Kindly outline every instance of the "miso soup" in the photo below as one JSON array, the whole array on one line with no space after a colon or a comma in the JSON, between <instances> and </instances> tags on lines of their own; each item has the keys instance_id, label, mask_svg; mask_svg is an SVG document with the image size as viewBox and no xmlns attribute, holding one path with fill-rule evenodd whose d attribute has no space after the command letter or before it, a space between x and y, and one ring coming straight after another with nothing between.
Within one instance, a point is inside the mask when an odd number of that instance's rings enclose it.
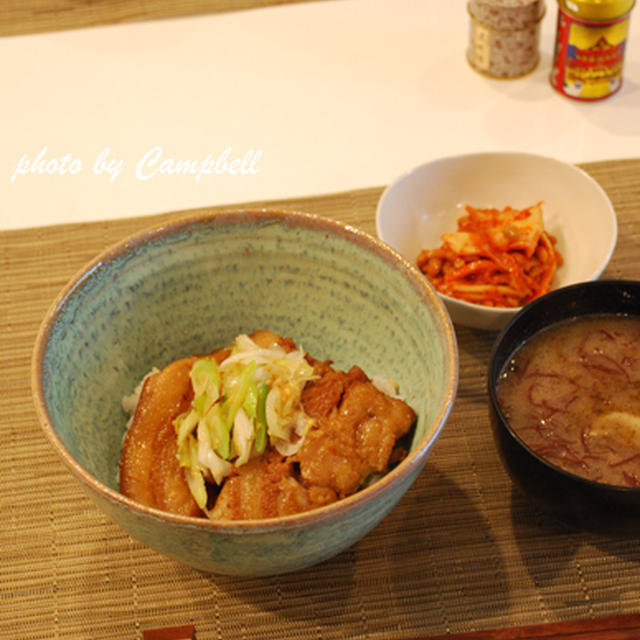
<instances>
[{"instance_id":1,"label":"miso soup","mask_svg":"<svg viewBox=\"0 0 640 640\"><path fill-rule=\"evenodd\" d=\"M497 396L501 411L513 429L529 448L551 463L570 472L598 482L629 487L640 487L640 318L603 314L560 322L536 334L515 351L501 373L497 388Z\"/></svg>"}]
</instances>

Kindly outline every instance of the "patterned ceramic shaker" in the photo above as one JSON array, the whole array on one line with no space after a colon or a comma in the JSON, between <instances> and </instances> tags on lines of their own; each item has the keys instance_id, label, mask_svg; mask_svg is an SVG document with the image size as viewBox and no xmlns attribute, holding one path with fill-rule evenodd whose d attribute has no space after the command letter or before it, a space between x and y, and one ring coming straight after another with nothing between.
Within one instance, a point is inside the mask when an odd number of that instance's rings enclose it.
<instances>
[{"instance_id":1,"label":"patterned ceramic shaker","mask_svg":"<svg viewBox=\"0 0 640 640\"><path fill-rule=\"evenodd\" d=\"M554 61L550 78L552 86L564 95L578 100L591 101L604 99L617 92L621 87L625 48L629 27L630 13L636 0L559 0L556 42Z\"/></svg>"},{"instance_id":2,"label":"patterned ceramic shaker","mask_svg":"<svg viewBox=\"0 0 640 640\"><path fill-rule=\"evenodd\" d=\"M540 24L545 12L544 0L469 0L468 7L471 20L470 31L470 42L467 54L468 60L474 69L489 76L501 78L511 78L523 75L531 71L537 66L539 59L539 38Z\"/></svg>"}]
</instances>

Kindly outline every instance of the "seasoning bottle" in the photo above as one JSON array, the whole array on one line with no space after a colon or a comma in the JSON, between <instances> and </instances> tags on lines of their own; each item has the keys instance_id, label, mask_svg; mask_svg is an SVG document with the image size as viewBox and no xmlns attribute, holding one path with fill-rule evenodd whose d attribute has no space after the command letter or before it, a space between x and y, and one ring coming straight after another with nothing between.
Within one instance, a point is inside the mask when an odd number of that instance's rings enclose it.
<instances>
[{"instance_id":1,"label":"seasoning bottle","mask_svg":"<svg viewBox=\"0 0 640 640\"><path fill-rule=\"evenodd\" d=\"M618 91L621 87L625 47L629 29L630 13L636 0L558 0L558 15L556 41L553 66L550 77L551 85L565 96L579 100L590 101L605 99Z\"/></svg>"},{"instance_id":2,"label":"seasoning bottle","mask_svg":"<svg viewBox=\"0 0 640 640\"><path fill-rule=\"evenodd\" d=\"M539 34L540 24L545 12L544 0L469 0L468 9L471 18L469 47L467 53L468 61L475 70L490 76L500 78L512 78L521 76L531 71L537 66L539 59Z\"/></svg>"}]
</instances>

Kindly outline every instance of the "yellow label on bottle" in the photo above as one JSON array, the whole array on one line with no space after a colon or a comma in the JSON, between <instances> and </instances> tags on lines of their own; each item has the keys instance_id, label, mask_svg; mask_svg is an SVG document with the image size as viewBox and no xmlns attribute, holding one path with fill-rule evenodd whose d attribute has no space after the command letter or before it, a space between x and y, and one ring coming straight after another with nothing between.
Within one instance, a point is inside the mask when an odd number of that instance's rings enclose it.
<instances>
[{"instance_id":1,"label":"yellow label on bottle","mask_svg":"<svg viewBox=\"0 0 640 640\"><path fill-rule=\"evenodd\" d=\"M629 29L629 19L628 15L615 20L595 23L577 19L560 10L558 21L556 49L551 79L552 85L560 92L570 97L583 100L596 100L605 98L617 91L621 87L625 47Z\"/></svg>"}]
</instances>

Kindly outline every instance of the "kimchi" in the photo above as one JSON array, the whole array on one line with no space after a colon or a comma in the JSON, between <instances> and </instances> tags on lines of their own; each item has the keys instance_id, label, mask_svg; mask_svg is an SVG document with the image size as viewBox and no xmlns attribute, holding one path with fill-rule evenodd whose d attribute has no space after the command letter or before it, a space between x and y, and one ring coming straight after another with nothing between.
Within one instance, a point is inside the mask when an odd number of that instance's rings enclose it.
<instances>
[{"instance_id":1,"label":"kimchi","mask_svg":"<svg viewBox=\"0 0 640 640\"><path fill-rule=\"evenodd\" d=\"M563 260L556 247L557 239L546 231L543 224L542 203L523 209L515 209L508 206L503 209L466 207L466 215L459 219L457 231L443 234L441 246L435 249L423 249L418 256L416 264L440 293L472 303L495 307L517 307L528 303L549 291L557 269Z\"/></svg>"}]
</instances>

